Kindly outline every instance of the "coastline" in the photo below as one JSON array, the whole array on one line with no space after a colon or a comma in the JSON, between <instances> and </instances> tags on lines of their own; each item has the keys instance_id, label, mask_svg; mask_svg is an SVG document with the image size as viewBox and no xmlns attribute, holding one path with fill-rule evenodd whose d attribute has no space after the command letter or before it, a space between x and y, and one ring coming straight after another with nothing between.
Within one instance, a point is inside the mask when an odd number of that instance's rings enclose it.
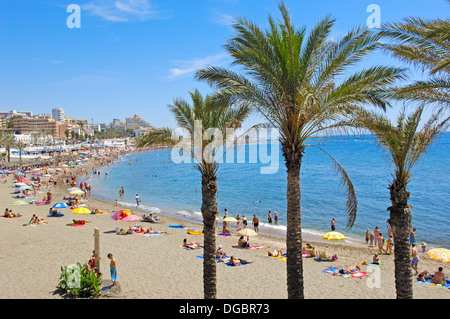
<instances>
[{"instance_id":1,"label":"coastline","mask_svg":"<svg viewBox=\"0 0 450 319\"><path fill-rule=\"evenodd\" d=\"M93 235L94 227L99 228L101 236L100 251L101 260L100 265L104 280L109 280L108 262L106 256L110 251L115 255L118 263L118 281L121 287L120 299L203 299L202 275L202 260L196 257L203 251L187 251L179 247L183 240L203 242L202 235L188 235L185 229L173 229L166 226L182 224L188 228L201 229L201 224L166 214L161 214L162 224L151 224L141 221L142 226L168 232L162 236L151 237L135 234L125 236L108 233L118 227L126 228L135 224L112 220L109 214L99 215L76 215L68 208L62 210L65 216L58 218L46 218L50 205L39 205L9 206L12 201L11 188L12 177L7 177L7 183L0 183L0 201L5 203L1 209L9 208L24 215L13 219L0 218L0 238L5 245L0 261L2 269L15 269L0 273L1 290L0 298L13 299L61 299L56 290L61 267L88 260L94 247ZM337 262L318 262L310 258L303 258L305 297L309 299L395 299L393 255L380 255L383 265L378 268L360 265L364 261L370 262L375 249L366 246L341 242L331 242L308 240L305 235L303 243L309 242L319 250L325 251L328 256L336 254L340 257ZM254 250L244 250L232 248L239 237L235 229L231 228L232 237L216 236L217 245L221 244L227 253L238 257L254 260L252 264L236 267L229 267L223 264L217 264L218 299L287 299L286 274L286 263L267 256L267 251L278 249L285 251L285 239L261 234L250 239L251 245L267 245L268 249ZM450 290L442 287L413 283L414 297L421 299L450 299ZM340 267L359 264L367 274L363 279L335 276L322 271L329 266ZM114 202L89 197L84 205L91 210L97 208L106 212L130 208L123 206L115 206ZM444 267L444 273L450 273L448 265L429 258L421 252L419 269L434 272L439 266ZM50 187L54 198L53 203L60 202L70 186L61 184L62 175L55 175L58 185ZM30 220L32 213L45 218L50 223L36 226L22 226ZM71 226L72 219L86 219L92 221L83 227L76 228ZM83 167L90 173L94 163L89 163ZM76 173L77 166L70 171Z\"/></svg>"}]
</instances>

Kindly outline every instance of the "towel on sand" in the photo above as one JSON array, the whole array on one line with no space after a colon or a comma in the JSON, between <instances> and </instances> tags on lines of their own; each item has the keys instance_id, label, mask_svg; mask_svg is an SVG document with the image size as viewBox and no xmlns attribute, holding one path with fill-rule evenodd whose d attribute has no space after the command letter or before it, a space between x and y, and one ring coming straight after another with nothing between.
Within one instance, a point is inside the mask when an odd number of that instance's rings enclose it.
<instances>
[{"instance_id":1,"label":"towel on sand","mask_svg":"<svg viewBox=\"0 0 450 319\"><path fill-rule=\"evenodd\" d=\"M259 246L254 246L246 247L246 249L265 249L270 247L266 246L258 245ZM233 248L240 248L244 249L245 248L238 246L240 245L232 245Z\"/></svg>"},{"instance_id":2,"label":"towel on sand","mask_svg":"<svg viewBox=\"0 0 450 319\"><path fill-rule=\"evenodd\" d=\"M430 285L446 287L450 287L450 280L446 280L446 283L442 285L443 284L436 284L431 282L433 278L429 278L424 281L426 282L424 282L417 280L414 281L415 283L426 284Z\"/></svg>"},{"instance_id":3,"label":"towel on sand","mask_svg":"<svg viewBox=\"0 0 450 319\"><path fill-rule=\"evenodd\" d=\"M186 226L180 225L168 225L165 227L174 228L182 229L186 228Z\"/></svg>"},{"instance_id":4,"label":"towel on sand","mask_svg":"<svg viewBox=\"0 0 450 319\"><path fill-rule=\"evenodd\" d=\"M152 234L143 234L143 236L148 237L152 237L164 235L161 233L154 233Z\"/></svg>"}]
</instances>

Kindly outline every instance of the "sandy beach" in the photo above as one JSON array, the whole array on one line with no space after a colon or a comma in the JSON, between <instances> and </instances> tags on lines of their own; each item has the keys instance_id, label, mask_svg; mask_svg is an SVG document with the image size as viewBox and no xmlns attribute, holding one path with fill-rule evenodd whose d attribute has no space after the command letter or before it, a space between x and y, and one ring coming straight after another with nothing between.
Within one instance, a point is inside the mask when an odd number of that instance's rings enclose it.
<instances>
[{"instance_id":1,"label":"sandy beach","mask_svg":"<svg viewBox=\"0 0 450 319\"><path fill-rule=\"evenodd\" d=\"M188 251L179 247L184 240L203 242L203 235L187 235L187 230L166 227L179 224L201 230L201 225L160 214L161 224L139 222L142 226L168 232L162 236L148 237L141 234L118 235L110 231L118 227L127 228L136 224L112 220L109 214L74 215L69 208L61 209L65 217L46 217L51 205L32 205L10 206L15 199L11 185L15 178L10 175L0 186L1 213L7 208L23 216L18 218L0 218L0 239L2 243L0 258L0 299L62 299L56 288L62 266L87 262L94 248L94 227L100 228L100 267L105 283L110 280L107 254L112 253L117 261L120 292L116 298L133 299L203 299L202 260L196 256L203 255L203 249ZM309 242L319 250L324 250L329 257L337 253L339 260L334 262L316 261L312 258L304 258L304 289L306 298L316 299L396 299L394 279L394 255L381 255L382 266L361 265L363 261L371 262L373 254L377 250L363 245L350 245L345 242L313 242L304 237L304 243ZM267 256L267 252L277 249L285 250L286 245L284 239L261 235L250 238L252 245L267 245L267 249L246 250L233 248L239 237L235 228L231 228L232 237L217 236L217 241L228 254L255 261L250 264L233 267L221 263L217 264L218 299L287 299L286 276L286 262ZM414 298L425 299L450 299L450 290L444 287L413 283ZM441 266L447 276L450 272L449 265L429 258L424 253L420 253L419 270L433 273ZM323 272L327 267L342 267L359 265L362 272L368 272L363 278L339 275ZM126 208L110 203L89 197L84 203L87 208L110 212ZM55 175L57 186L50 186L53 197L52 204L63 201L63 197L69 195L68 186L61 183L62 175ZM24 226L34 214L44 217L49 223L33 226ZM82 227L71 226L73 218L91 221ZM44 188L37 193L38 200L45 195L48 189ZM143 215L141 211L136 210L134 214ZM87 165L83 167L89 171L91 167ZM217 235L222 229L216 229Z\"/></svg>"}]
</instances>

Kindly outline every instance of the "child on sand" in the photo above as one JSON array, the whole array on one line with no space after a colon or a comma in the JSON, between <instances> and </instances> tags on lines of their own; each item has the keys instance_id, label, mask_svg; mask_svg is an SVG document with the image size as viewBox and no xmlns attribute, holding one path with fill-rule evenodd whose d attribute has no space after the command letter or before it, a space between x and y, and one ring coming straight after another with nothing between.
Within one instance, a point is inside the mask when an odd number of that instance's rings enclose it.
<instances>
[{"instance_id":1,"label":"child on sand","mask_svg":"<svg viewBox=\"0 0 450 319\"><path fill-rule=\"evenodd\" d=\"M117 268L116 261L114 257L110 252L107 256L111 261L110 264L110 269L111 279L112 283L111 286L116 286L117 274Z\"/></svg>"}]
</instances>

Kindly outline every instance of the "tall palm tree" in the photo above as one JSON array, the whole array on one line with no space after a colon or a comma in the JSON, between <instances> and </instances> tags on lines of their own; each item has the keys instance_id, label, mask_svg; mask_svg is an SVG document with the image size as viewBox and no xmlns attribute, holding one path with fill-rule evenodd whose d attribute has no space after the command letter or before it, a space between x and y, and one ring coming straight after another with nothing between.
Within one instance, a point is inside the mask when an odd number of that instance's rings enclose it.
<instances>
[{"instance_id":1,"label":"tall palm tree","mask_svg":"<svg viewBox=\"0 0 450 319\"><path fill-rule=\"evenodd\" d=\"M383 44L383 48L394 56L402 61L412 65L423 71L428 73L429 79L416 81L403 87L398 88L395 92L395 96L399 99L407 99L411 101L419 101L427 103L435 103L441 106L450 107L450 19L443 19L425 20L418 18L408 18L401 22L383 24L379 33L384 39L391 40L392 43Z\"/></svg>"},{"instance_id":2,"label":"tall palm tree","mask_svg":"<svg viewBox=\"0 0 450 319\"><path fill-rule=\"evenodd\" d=\"M229 96L233 100L247 103L264 115L267 120L278 129L287 171L287 285L289 298L304 298L303 283L303 268L301 250L302 241L301 228L301 204L300 171L307 139L313 135L338 126L335 122L344 110L357 103L366 103L384 108L388 106L386 98L387 87L404 74L402 69L379 66L364 69L349 76L344 73L377 47L378 36L372 33L364 27L359 27L352 30L339 40L332 40L331 34L335 19L329 16L319 21L307 36L305 27L296 29L284 4L280 2L279 7L283 20L277 22L269 15L269 28L265 31L247 19L238 18L233 26L236 35L227 41L225 48L233 59L233 64L239 67L244 75L229 69L214 67L209 67L195 73L197 79L206 81L212 86L221 90L221 94ZM347 226L352 227L356 216L357 202L351 182L342 167L338 165L348 192L347 209L348 218Z\"/></svg>"},{"instance_id":3,"label":"tall palm tree","mask_svg":"<svg viewBox=\"0 0 450 319\"><path fill-rule=\"evenodd\" d=\"M16 142L14 136L11 134L1 132L0 137L0 145L1 145L5 147L7 151L7 161L10 162L10 160L11 148L15 146L16 144Z\"/></svg>"},{"instance_id":4,"label":"tall palm tree","mask_svg":"<svg viewBox=\"0 0 450 319\"><path fill-rule=\"evenodd\" d=\"M215 228L215 221L218 211L216 196L218 189L216 175L219 165L216 159L224 154L220 146L224 141L227 129L240 127L241 122L249 115L250 109L244 105L231 105L223 99L219 100L210 96L203 97L199 91L190 92L192 107L186 100L179 98L174 100L173 104L168 107L174 116L178 125L189 133L189 144L194 147L189 147L188 151L195 160L202 179L202 205L201 210L203 218L204 247L203 270L204 295L205 299L217 299L216 276L216 266L215 253L216 249ZM166 128L155 130L137 140L138 147L142 147L157 144L169 144L173 145L180 142L174 131ZM217 129L219 133L209 138L203 138L210 129ZM217 147L212 146L211 142L219 142Z\"/></svg>"},{"instance_id":5,"label":"tall palm tree","mask_svg":"<svg viewBox=\"0 0 450 319\"><path fill-rule=\"evenodd\" d=\"M395 265L395 278L397 298L402 299L411 299L413 294L410 265L410 251L409 236L411 229L411 215L409 202L410 194L406 189L411 178L411 172L414 165L424 154L436 138L446 131L450 123L450 116L441 121L443 114L443 109L432 115L419 132L418 129L424 109L423 104L408 117L403 109L398 119L395 127L384 115L362 109L352 113L353 120L347 124L367 129L375 136L377 140L388 152L394 164L395 169L392 182L389 186L391 205L388 209L390 216L388 222L393 230L395 253L394 261Z\"/></svg>"}]
</instances>

